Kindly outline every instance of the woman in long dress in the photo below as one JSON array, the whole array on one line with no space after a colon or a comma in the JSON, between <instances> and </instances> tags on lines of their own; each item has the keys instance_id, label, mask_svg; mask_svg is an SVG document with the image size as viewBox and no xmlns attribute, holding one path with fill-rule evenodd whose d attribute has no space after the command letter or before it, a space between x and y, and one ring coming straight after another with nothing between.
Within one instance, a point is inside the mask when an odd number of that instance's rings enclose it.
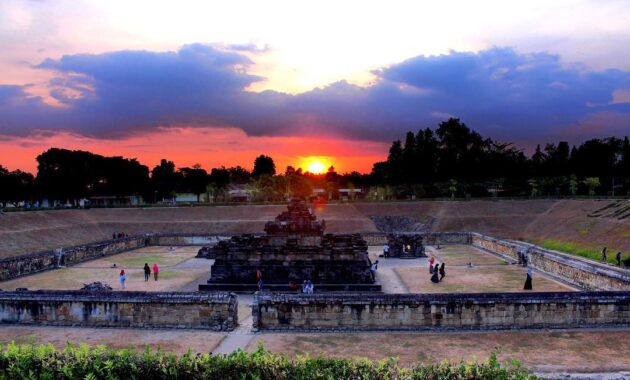
<instances>
[{"instance_id":1,"label":"woman in long dress","mask_svg":"<svg viewBox=\"0 0 630 380\"><path fill-rule=\"evenodd\" d=\"M529 268L528 268L525 282L524 286L524 290L531 290L533 289L532 282L532 270Z\"/></svg>"},{"instance_id":2,"label":"woman in long dress","mask_svg":"<svg viewBox=\"0 0 630 380\"><path fill-rule=\"evenodd\" d=\"M433 270L433 273L431 277L431 281L434 283L439 283L439 272L438 274L439 268L439 264L435 264L435 266Z\"/></svg>"}]
</instances>

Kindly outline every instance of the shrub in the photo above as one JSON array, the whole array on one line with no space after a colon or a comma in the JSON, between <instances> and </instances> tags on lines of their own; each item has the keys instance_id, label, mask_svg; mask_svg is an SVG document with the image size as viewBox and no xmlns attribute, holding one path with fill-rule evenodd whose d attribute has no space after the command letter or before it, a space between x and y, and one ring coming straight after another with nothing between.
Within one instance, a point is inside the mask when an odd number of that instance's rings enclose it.
<instances>
[{"instance_id":1,"label":"shrub","mask_svg":"<svg viewBox=\"0 0 630 380\"><path fill-rule=\"evenodd\" d=\"M86 345L74 346L69 344L62 350L57 350L51 345L17 345L12 343L0 348L0 379L94 379L218 379L222 380L305 379L397 379L401 380L424 379L535 379L532 375L515 361L502 367L494 354L484 363L463 363L452 365L446 362L437 365L404 367L398 365L394 358L375 362L365 359L358 360L300 357L293 359L266 351L261 346L255 351L250 353L239 350L227 355L193 354L189 352L181 356L148 350L139 353L129 350L113 350L104 346L92 348Z\"/></svg>"}]
</instances>

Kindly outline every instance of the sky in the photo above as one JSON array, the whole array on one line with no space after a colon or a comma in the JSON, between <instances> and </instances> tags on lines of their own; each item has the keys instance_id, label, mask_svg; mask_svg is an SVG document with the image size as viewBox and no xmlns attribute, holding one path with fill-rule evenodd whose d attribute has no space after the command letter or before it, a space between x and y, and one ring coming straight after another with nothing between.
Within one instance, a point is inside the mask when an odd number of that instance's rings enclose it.
<instances>
[{"instance_id":1,"label":"sky","mask_svg":"<svg viewBox=\"0 0 630 380\"><path fill-rule=\"evenodd\" d=\"M240 165L250 169L257 154L271 155L282 172L287 165L304 166L315 158L334 165L339 172L369 172L374 162L385 160L391 140L403 138L406 131L435 126L450 117L457 117L481 134L529 150L537 143L568 141L576 144L586 139L630 135L630 2L609 0L501 1L228 1L153 1L0 0L0 166L36 172L36 155L51 147L88 150L99 154L132 157L151 167L166 157L181 167L199 164L205 168Z\"/></svg>"}]
</instances>

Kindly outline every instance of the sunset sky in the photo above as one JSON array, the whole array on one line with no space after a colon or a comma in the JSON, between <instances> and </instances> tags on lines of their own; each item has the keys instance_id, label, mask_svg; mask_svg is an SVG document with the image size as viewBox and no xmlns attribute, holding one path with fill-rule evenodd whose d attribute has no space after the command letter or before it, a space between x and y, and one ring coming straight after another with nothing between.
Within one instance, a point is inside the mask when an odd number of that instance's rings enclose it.
<instances>
[{"instance_id":1,"label":"sunset sky","mask_svg":"<svg viewBox=\"0 0 630 380\"><path fill-rule=\"evenodd\" d=\"M518 147L531 150L532 144L565 140L576 143L588 138L630 135L630 2L625 0L483 1L154 1L0 0L0 164L10 169L36 170L35 156L50 147L88 150L100 154L133 157L152 167L162 158L172 159L179 167L201 164L205 168L240 165L250 168L257 154L271 155L281 171L286 165L303 166L314 156L333 164L339 172L370 170L373 162L385 159L391 140L404 137L405 131L433 126L454 115L487 137L516 143Z\"/></svg>"}]
</instances>

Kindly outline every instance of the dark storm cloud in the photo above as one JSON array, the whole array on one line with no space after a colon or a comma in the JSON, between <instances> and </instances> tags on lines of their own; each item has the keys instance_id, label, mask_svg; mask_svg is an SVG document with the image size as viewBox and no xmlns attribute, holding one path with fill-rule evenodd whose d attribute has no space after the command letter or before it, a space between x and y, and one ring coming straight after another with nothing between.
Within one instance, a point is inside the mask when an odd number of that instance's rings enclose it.
<instances>
[{"instance_id":1,"label":"dark storm cloud","mask_svg":"<svg viewBox=\"0 0 630 380\"><path fill-rule=\"evenodd\" d=\"M375 84L363 87L342 81L297 95L290 95L274 91L255 93L245 91L246 87L262 78L246 73L252 61L234 49L228 51L205 45L186 45L176 52L121 51L102 54L65 56L58 60L47 60L36 67L43 70L53 70L57 75L51 82L51 94L63 107L46 106L39 97L29 97L22 86L0 86L0 134L26 135L35 129L68 130L90 136L114 137L140 133L151 128L176 125L205 126L236 126L253 135L283 135L325 133L364 139L389 139L399 137L404 131L433 126L450 115L459 117L483 134L502 139L519 140L564 134L604 135L621 131L625 120L630 121L630 104L612 104L614 90L630 89L630 73L617 70L594 72L581 67L563 65L557 56L545 53L520 54L511 49L497 48L474 53L453 53L437 56L420 56L373 72L378 78ZM613 115L608 126L606 115Z\"/></svg>"}]
</instances>

